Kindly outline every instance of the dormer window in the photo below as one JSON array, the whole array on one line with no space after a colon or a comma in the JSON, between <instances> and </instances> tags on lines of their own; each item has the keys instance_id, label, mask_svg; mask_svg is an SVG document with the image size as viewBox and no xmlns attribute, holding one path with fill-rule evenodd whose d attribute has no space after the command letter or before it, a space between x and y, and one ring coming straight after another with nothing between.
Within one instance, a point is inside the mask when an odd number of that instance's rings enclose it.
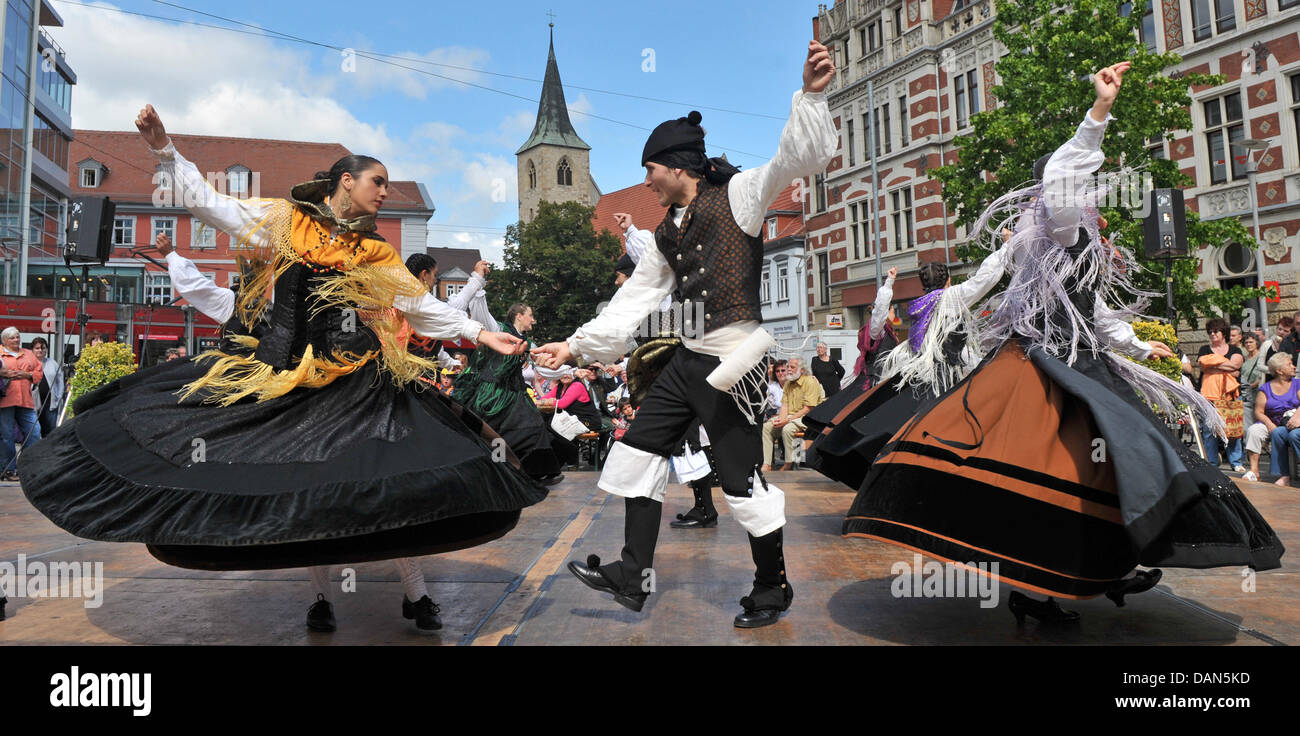
<instances>
[{"instance_id":1,"label":"dormer window","mask_svg":"<svg viewBox=\"0 0 1300 736\"><path fill-rule=\"evenodd\" d=\"M775 239L777 236L777 218L771 218L767 220L767 239Z\"/></svg>"},{"instance_id":2,"label":"dormer window","mask_svg":"<svg viewBox=\"0 0 1300 736\"><path fill-rule=\"evenodd\" d=\"M83 188L98 188L108 172L107 167L97 161L89 159L78 164L79 176L78 178L79 186Z\"/></svg>"},{"instance_id":3,"label":"dormer window","mask_svg":"<svg viewBox=\"0 0 1300 736\"><path fill-rule=\"evenodd\" d=\"M240 197L244 197L248 195L250 187L251 172L248 168L241 165L236 165L226 169L227 183L227 191L230 196Z\"/></svg>"}]
</instances>

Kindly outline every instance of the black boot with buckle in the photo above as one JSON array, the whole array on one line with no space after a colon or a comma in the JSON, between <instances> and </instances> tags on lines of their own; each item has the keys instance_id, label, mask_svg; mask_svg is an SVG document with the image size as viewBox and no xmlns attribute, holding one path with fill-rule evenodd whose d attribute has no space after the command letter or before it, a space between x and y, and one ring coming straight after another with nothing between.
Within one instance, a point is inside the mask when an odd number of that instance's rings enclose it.
<instances>
[{"instance_id":1,"label":"black boot with buckle","mask_svg":"<svg viewBox=\"0 0 1300 736\"><path fill-rule=\"evenodd\" d=\"M645 497L625 499L625 542L620 561L602 565L598 556L589 554L585 563L574 560L567 564L569 571L590 588L612 594L616 602L634 611L640 612L651 590L648 581L654 578L643 573L651 568L662 512L662 503Z\"/></svg>"},{"instance_id":2,"label":"black boot with buckle","mask_svg":"<svg viewBox=\"0 0 1300 736\"><path fill-rule=\"evenodd\" d=\"M778 529L762 537L749 536L752 556L756 567L754 586L750 594L739 601L744 611L735 617L734 626L738 628L759 628L777 623L781 614L789 608L794 596L787 578L783 553L783 529Z\"/></svg>"}]
</instances>

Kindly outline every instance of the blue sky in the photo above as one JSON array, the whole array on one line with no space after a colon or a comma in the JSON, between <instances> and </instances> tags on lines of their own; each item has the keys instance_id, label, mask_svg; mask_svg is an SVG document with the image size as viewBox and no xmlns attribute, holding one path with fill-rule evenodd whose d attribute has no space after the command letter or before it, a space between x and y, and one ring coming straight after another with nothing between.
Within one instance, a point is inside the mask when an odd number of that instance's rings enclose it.
<instances>
[{"instance_id":1,"label":"blue sky","mask_svg":"<svg viewBox=\"0 0 1300 736\"><path fill-rule=\"evenodd\" d=\"M737 112L701 109L711 149L748 168L761 163L774 151L799 76L817 5L813 2L660 2L656 3L534 2L453 3L400 1L365 3L178 0L177 5L332 45L401 56L390 65L359 57L349 72L339 51L280 39L126 15L108 7L229 27L227 22L158 2L123 0L93 8L53 0L66 25L51 32L80 76L72 100L74 126L95 129L131 129L136 109L151 101L175 132L338 142L386 161L394 178L420 180L430 191L438 210L432 221L430 245L481 248L487 257L499 260L503 228L517 217L514 152L531 131L537 103L395 67L404 65L536 100L546 61L548 10L554 12L556 52L575 128L592 147L592 174L605 192L640 182L639 154L649 127L703 105ZM597 89L673 101L656 102L608 94ZM588 117L583 111L639 127Z\"/></svg>"}]
</instances>

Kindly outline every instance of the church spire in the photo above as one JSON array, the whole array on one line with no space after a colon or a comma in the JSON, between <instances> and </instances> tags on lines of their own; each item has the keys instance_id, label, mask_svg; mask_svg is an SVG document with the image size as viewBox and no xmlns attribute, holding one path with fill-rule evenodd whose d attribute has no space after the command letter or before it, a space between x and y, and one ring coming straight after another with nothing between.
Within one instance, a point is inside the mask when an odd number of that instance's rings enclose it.
<instances>
[{"instance_id":1,"label":"church spire","mask_svg":"<svg viewBox=\"0 0 1300 736\"><path fill-rule=\"evenodd\" d=\"M554 23L550 23L550 40L546 70L535 126L529 139L517 150L516 155L536 146L545 144L585 150L590 150L590 146L584 142L573 128L568 113L554 51L553 32Z\"/></svg>"}]
</instances>

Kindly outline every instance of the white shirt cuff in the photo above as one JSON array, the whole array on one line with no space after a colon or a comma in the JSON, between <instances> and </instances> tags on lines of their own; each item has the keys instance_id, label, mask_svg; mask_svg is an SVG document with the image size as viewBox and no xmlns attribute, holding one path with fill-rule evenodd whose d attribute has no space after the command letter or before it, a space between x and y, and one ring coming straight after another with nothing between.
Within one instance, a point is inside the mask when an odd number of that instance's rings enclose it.
<instances>
[{"instance_id":1,"label":"white shirt cuff","mask_svg":"<svg viewBox=\"0 0 1300 736\"><path fill-rule=\"evenodd\" d=\"M485 329L482 324L472 319L467 319L461 333L464 338L472 342L477 342L479 333Z\"/></svg>"}]
</instances>

